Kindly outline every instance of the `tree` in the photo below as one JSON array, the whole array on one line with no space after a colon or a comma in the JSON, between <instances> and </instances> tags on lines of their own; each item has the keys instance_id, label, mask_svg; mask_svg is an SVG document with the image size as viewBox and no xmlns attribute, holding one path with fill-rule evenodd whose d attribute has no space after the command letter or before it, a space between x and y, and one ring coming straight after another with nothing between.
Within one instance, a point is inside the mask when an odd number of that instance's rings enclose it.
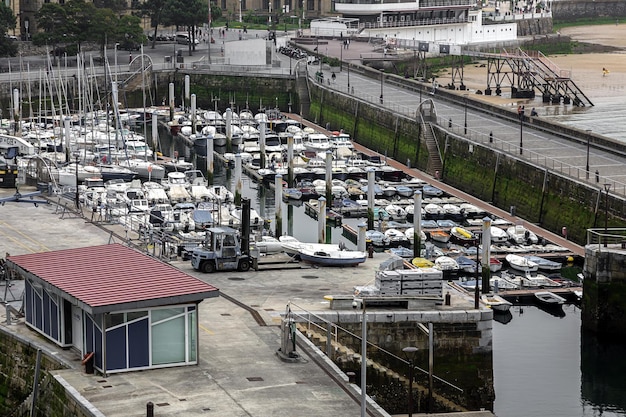
<instances>
[{"instance_id":1,"label":"tree","mask_svg":"<svg viewBox=\"0 0 626 417\"><path fill-rule=\"evenodd\" d=\"M154 49L156 44L156 39L159 25L161 22L162 11L166 4L167 0L148 0L141 4L141 15L149 17L151 22L151 26L154 27L151 49Z\"/></svg>"},{"instance_id":2,"label":"tree","mask_svg":"<svg viewBox=\"0 0 626 417\"><path fill-rule=\"evenodd\" d=\"M199 0L168 0L163 11L164 23L174 25L178 27L186 27L191 42L189 44L189 55L190 57L195 49L195 29L199 24L207 21L208 17L208 7L206 2Z\"/></svg>"},{"instance_id":3,"label":"tree","mask_svg":"<svg viewBox=\"0 0 626 417\"><path fill-rule=\"evenodd\" d=\"M63 5L56 3L45 3L36 14L37 25L40 31L32 35L33 43L38 46L49 45L53 47L64 41L64 35L66 32L65 26L67 21L67 10Z\"/></svg>"},{"instance_id":4,"label":"tree","mask_svg":"<svg viewBox=\"0 0 626 417\"><path fill-rule=\"evenodd\" d=\"M17 21L13 11L2 2L0 5L0 32L3 36L0 40L0 56L15 56L17 53L17 47L13 39L9 38L7 35L8 31L14 29L16 26Z\"/></svg>"}]
</instances>

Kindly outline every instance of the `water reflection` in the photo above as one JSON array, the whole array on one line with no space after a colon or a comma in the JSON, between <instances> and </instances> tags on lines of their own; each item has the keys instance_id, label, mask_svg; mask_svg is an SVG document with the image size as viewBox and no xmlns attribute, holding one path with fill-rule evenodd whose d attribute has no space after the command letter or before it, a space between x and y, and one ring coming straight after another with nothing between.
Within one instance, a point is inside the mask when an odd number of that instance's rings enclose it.
<instances>
[{"instance_id":1,"label":"water reflection","mask_svg":"<svg viewBox=\"0 0 626 417\"><path fill-rule=\"evenodd\" d=\"M494 313L493 320L500 323L504 325L508 324L513 318L511 311L501 312L496 313L494 310Z\"/></svg>"},{"instance_id":2,"label":"water reflection","mask_svg":"<svg viewBox=\"0 0 626 417\"><path fill-rule=\"evenodd\" d=\"M609 416L623 416L626 412L626 386L625 382L626 374L626 346L598 340L595 335L583 331L581 343L582 398L587 406L591 406L598 411L598 415Z\"/></svg>"}]
</instances>

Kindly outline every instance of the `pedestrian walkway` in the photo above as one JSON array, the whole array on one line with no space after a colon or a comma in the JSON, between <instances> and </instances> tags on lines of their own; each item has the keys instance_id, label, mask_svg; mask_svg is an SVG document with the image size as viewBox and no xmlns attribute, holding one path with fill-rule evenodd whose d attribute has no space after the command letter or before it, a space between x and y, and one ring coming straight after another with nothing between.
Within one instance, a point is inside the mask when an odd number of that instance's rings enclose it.
<instances>
[{"instance_id":1,"label":"pedestrian walkway","mask_svg":"<svg viewBox=\"0 0 626 417\"><path fill-rule=\"evenodd\" d=\"M420 103L428 98L434 101L439 125L452 133L556 172L577 181L584 182L603 191L605 183L611 185L611 193L626 196L626 153L622 152L617 143L614 147L594 145L594 137L591 133L569 129L566 134L555 134L555 130L565 130L564 126L553 125L531 117L529 108L522 122L516 115L517 100L472 94L465 91L444 89L440 86L433 91L433 83L418 82L384 73L368 76L366 72L348 64L360 64L364 56L371 58L383 55L373 43L352 41L346 50L340 40L329 40L324 44L320 44L318 49L321 54L342 59L345 63L335 75L334 83L326 83L324 87L355 97L394 112L413 118ZM315 72L324 72L324 79L331 79L330 68L321 64L317 65L310 64L308 68L310 78L315 80ZM511 110L498 117L484 109L486 103L494 104L502 114L502 109ZM313 54L314 45L300 45ZM382 65L374 60L371 66Z\"/></svg>"}]
</instances>

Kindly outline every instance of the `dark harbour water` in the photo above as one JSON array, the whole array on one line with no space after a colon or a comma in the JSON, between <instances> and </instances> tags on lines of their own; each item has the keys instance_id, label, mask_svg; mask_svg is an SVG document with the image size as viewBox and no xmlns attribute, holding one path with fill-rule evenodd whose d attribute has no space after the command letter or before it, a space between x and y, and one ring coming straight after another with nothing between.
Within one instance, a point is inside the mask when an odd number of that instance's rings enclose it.
<instances>
[{"instance_id":1,"label":"dark harbour water","mask_svg":"<svg viewBox=\"0 0 626 417\"><path fill-rule=\"evenodd\" d=\"M514 306L509 317L497 317L493 324L493 365L496 398L493 411L500 417L626 417L626 345L618 346L596 340L593 336L581 334L581 318L580 309L573 305L565 305L560 312L546 312L535 306ZM302 241L317 242L317 223L305 213L303 207L290 206L282 202L283 232L294 236ZM256 183L244 175L242 196L250 199L253 207L265 218L273 218L275 211L274 191ZM232 188L231 172L216 164L214 182ZM356 246L341 236L341 228L329 228L327 233L333 243L344 242L348 248ZM364 219L344 219L346 223L356 227ZM179 154L184 155L185 149L179 149Z\"/></svg>"}]
</instances>

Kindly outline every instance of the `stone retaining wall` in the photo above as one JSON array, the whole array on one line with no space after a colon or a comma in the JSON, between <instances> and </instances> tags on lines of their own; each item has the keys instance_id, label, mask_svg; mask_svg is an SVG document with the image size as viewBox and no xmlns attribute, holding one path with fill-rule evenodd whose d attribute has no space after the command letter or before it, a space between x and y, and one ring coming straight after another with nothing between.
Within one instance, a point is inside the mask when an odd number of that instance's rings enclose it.
<instances>
[{"instance_id":1,"label":"stone retaining wall","mask_svg":"<svg viewBox=\"0 0 626 417\"><path fill-rule=\"evenodd\" d=\"M616 19L626 16L626 2L618 0L592 0L594 1L584 0L579 1L573 0L565 0L551 2L552 6L553 19L566 21L584 18L611 17Z\"/></svg>"}]
</instances>

